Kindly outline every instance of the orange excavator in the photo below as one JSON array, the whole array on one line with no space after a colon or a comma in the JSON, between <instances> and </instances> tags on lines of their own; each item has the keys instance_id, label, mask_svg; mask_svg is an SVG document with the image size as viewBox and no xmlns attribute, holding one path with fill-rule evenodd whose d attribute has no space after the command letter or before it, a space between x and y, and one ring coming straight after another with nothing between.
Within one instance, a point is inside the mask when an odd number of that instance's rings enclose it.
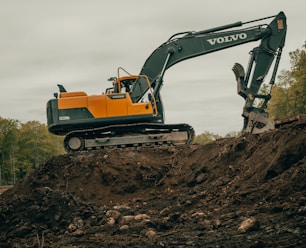
<instances>
[{"instance_id":1,"label":"orange excavator","mask_svg":"<svg viewBox=\"0 0 306 248\"><path fill-rule=\"evenodd\" d=\"M63 85L58 85L60 94L54 93L55 97L47 102L47 116L48 130L52 133L58 135L65 135L64 146L67 151L78 151L94 149L173 145L189 144L193 140L194 134L193 128L187 124L164 124L164 112L161 95L161 87L163 83L163 77L167 69L182 61L224 49L256 41L260 41L259 45L250 52L251 56L246 72L241 64L236 63L233 68L237 83L238 94L246 100L242 115L244 119L243 132L261 132L270 128L268 114L265 110L267 103L271 97L270 92L275 79L282 51L285 41L287 27L285 14L281 12L277 15L246 22L238 22L201 31L191 31L178 33L172 36L155 50L147 59L138 75L132 75L120 67L117 76L109 79L112 83L111 87L106 89L104 93L96 95L88 95L84 92L67 92ZM274 67L270 81L270 90L261 92L261 86L273 63ZM273 20L268 24L259 24L252 26L253 22L260 22L269 18ZM249 27L236 29L245 25Z\"/></svg>"}]
</instances>

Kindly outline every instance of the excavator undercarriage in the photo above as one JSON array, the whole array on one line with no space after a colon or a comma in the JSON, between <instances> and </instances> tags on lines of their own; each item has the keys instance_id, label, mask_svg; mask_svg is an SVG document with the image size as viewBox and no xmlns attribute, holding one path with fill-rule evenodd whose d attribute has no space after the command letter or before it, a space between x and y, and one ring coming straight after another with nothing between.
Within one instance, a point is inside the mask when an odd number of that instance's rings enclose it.
<instances>
[{"instance_id":1,"label":"excavator undercarriage","mask_svg":"<svg viewBox=\"0 0 306 248\"><path fill-rule=\"evenodd\" d=\"M139 123L137 124L113 125L101 128L97 128L86 130L79 130L68 133L64 140L65 149L70 152L73 151L121 148L132 148L143 147L180 145L189 144L193 139L195 134L193 128L187 124L177 124L173 125L161 124Z\"/></svg>"}]
</instances>

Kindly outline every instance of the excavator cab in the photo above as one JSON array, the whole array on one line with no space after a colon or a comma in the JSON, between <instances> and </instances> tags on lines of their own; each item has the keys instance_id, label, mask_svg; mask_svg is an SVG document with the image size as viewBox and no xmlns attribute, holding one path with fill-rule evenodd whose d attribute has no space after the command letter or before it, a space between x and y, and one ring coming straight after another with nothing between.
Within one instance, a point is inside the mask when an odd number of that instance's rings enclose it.
<instances>
[{"instance_id":1,"label":"excavator cab","mask_svg":"<svg viewBox=\"0 0 306 248\"><path fill-rule=\"evenodd\" d=\"M55 99L51 99L47 104L48 122L49 131L55 134L65 134L73 130L77 130L87 128L92 128L116 124L119 123L135 123L153 119L158 115L156 100L154 96L143 100L139 102L133 102L130 95L131 87L136 80L146 81L149 94L153 96L152 88L148 79L146 76L130 75L117 78L111 78L113 87L106 89L105 93L98 95L88 95L84 92L68 92L61 87L59 87L60 93Z\"/></svg>"},{"instance_id":2,"label":"excavator cab","mask_svg":"<svg viewBox=\"0 0 306 248\"><path fill-rule=\"evenodd\" d=\"M138 76L125 76L127 77L122 77L113 81L114 89L115 92L117 93L130 92L131 88L131 87L135 81L140 77ZM149 86L150 84L147 80L147 85Z\"/></svg>"}]
</instances>

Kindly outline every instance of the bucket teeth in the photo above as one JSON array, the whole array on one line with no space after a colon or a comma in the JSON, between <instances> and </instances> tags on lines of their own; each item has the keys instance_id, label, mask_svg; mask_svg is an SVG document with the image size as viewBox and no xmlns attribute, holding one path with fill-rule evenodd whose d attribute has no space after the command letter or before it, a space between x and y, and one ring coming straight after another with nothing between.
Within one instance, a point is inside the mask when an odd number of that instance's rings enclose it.
<instances>
[{"instance_id":1,"label":"bucket teeth","mask_svg":"<svg viewBox=\"0 0 306 248\"><path fill-rule=\"evenodd\" d=\"M242 65L238 63L235 63L232 69L235 75L237 81L245 78L245 73L244 69Z\"/></svg>"},{"instance_id":2,"label":"bucket teeth","mask_svg":"<svg viewBox=\"0 0 306 248\"><path fill-rule=\"evenodd\" d=\"M247 98L247 82L245 80L245 73L244 69L242 65L238 63L235 63L232 69L235 75L237 83L237 93L245 99Z\"/></svg>"}]
</instances>

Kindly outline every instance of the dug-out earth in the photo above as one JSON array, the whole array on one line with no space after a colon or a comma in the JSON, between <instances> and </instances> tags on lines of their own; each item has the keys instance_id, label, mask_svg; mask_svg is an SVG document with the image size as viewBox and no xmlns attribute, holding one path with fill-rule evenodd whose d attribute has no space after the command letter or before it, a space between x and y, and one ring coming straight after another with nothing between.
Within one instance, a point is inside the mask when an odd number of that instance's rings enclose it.
<instances>
[{"instance_id":1,"label":"dug-out earth","mask_svg":"<svg viewBox=\"0 0 306 248\"><path fill-rule=\"evenodd\" d=\"M138 247L306 247L306 138L305 127L292 125L260 134L244 134L239 137L221 139L206 145L195 145L155 148L143 148L131 150L102 150L61 155L51 158L32 174L1 195L0 200L0 247Z\"/></svg>"}]
</instances>

